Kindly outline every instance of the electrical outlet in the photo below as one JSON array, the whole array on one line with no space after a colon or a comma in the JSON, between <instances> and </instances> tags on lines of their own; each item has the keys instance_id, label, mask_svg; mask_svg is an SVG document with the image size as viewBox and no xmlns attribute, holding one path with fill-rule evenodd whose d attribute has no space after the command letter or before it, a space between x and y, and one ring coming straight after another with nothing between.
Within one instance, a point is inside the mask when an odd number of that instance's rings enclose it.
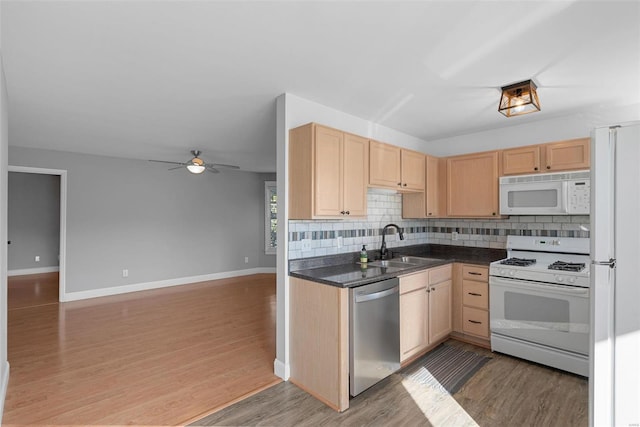
<instances>
[{"instance_id":1,"label":"electrical outlet","mask_svg":"<svg viewBox=\"0 0 640 427\"><path fill-rule=\"evenodd\" d=\"M455 241L458 240L458 232L452 232L451 235L451 240Z\"/></svg>"},{"instance_id":2,"label":"electrical outlet","mask_svg":"<svg viewBox=\"0 0 640 427\"><path fill-rule=\"evenodd\" d=\"M301 242L302 247L302 251L311 251L311 244L312 240L310 239L302 239Z\"/></svg>"},{"instance_id":3,"label":"electrical outlet","mask_svg":"<svg viewBox=\"0 0 640 427\"><path fill-rule=\"evenodd\" d=\"M35 262L40 262L40 256L35 256Z\"/></svg>"},{"instance_id":4,"label":"electrical outlet","mask_svg":"<svg viewBox=\"0 0 640 427\"><path fill-rule=\"evenodd\" d=\"M247 263L249 262L249 257L244 256L246 257L244 257L244 262Z\"/></svg>"},{"instance_id":5,"label":"electrical outlet","mask_svg":"<svg viewBox=\"0 0 640 427\"><path fill-rule=\"evenodd\" d=\"M122 272L122 277L124 278L128 277L128 269L123 269Z\"/></svg>"}]
</instances>

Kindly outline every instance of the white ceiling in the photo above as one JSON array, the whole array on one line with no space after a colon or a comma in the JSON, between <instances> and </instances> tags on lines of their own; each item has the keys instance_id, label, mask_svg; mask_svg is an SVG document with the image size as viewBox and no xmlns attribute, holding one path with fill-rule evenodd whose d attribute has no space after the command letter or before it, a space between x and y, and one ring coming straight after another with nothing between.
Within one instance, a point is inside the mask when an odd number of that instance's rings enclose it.
<instances>
[{"instance_id":1,"label":"white ceiling","mask_svg":"<svg viewBox=\"0 0 640 427\"><path fill-rule=\"evenodd\" d=\"M188 160L190 149L199 148L206 160L240 165L242 169L262 172L275 171L275 97L288 92L426 140L435 139L561 116L578 109L587 111L640 104L640 1L577 1L272 2L216 1L2 1L2 52L8 89L10 145L33 147L139 159ZM538 83L543 112L507 119L496 111L500 86L531 78Z\"/></svg>"}]
</instances>

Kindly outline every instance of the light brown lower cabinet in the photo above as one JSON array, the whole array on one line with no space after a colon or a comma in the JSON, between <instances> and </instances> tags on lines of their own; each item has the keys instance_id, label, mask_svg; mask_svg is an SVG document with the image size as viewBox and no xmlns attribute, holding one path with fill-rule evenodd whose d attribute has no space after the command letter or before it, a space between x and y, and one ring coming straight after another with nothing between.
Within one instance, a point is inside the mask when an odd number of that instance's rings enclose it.
<instances>
[{"instance_id":1,"label":"light brown lower cabinet","mask_svg":"<svg viewBox=\"0 0 640 427\"><path fill-rule=\"evenodd\" d=\"M454 267L453 294L453 337L490 348L489 300L488 267L476 265L456 263Z\"/></svg>"},{"instance_id":2,"label":"light brown lower cabinet","mask_svg":"<svg viewBox=\"0 0 640 427\"><path fill-rule=\"evenodd\" d=\"M290 277L290 381L309 393L335 410L342 412L349 408L349 290L302 279Z\"/></svg>"},{"instance_id":3,"label":"light brown lower cabinet","mask_svg":"<svg viewBox=\"0 0 640 427\"><path fill-rule=\"evenodd\" d=\"M434 268L400 277L400 330L401 362L405 362L425 352L447 337L452 330L452 319L451 315L452 303L452 266L449 264L444 266Z\"/></svg>"}]
</instances>

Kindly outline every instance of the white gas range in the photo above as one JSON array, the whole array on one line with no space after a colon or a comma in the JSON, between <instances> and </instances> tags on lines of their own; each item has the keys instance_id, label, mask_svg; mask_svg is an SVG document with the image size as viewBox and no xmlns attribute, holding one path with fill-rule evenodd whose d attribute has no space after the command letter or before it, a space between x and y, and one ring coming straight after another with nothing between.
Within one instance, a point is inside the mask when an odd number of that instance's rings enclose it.
<instances>
[{"instance_id":1,"label":"white gas range","mask_svg":"<svg viewBox=\"0 0 640 427\"><path fill-rule=\"evenodd\" d=\"M492 350L529 360L581 375L587 376L589 367L589 293L590 247L588 238L555 238L520 236L507 236L507 259L494 262L490 265L490 321Z\"/></svg>"}]
</instances>

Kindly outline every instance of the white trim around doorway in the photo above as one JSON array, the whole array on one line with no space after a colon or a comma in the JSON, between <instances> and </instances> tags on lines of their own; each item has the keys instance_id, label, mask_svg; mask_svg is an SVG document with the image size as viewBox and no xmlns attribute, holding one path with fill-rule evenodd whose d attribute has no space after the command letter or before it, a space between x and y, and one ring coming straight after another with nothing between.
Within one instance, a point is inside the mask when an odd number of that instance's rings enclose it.
<instances>
[{"instance_id":1,"label":"white trim around doorway","mask_svg":"<svg viewBox=\"0 0 640 427\"><path fill-rule=\"evenodd\" d=\"M59 252L60 256L59 263L59 301L63 302L67 300L66 287L66 230L67 208L67 171L64 170L8 165L8 172L13 172L28 173L50 175L56 175L60 176L60 247Z\"/></svg>"}]
</instances>

